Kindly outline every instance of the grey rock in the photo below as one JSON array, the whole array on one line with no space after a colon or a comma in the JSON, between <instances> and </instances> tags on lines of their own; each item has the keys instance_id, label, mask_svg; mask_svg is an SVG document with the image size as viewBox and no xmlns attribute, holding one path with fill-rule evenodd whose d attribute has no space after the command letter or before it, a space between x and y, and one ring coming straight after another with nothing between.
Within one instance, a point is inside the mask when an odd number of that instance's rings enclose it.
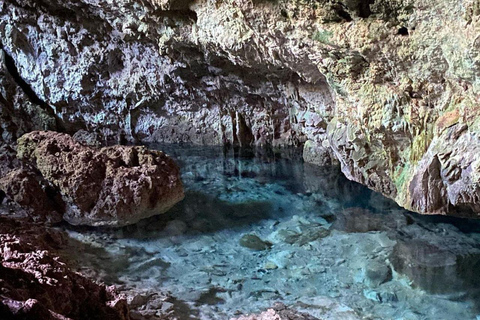
<instances>
[{"instance_id":1,"label":"grey rock","mask_svg":"<svg viewBox=\"0 0 480 320\"><path fill-rule=\"evenodd\" d=\"M261 251L269 249L272 245L271 243L262 240L257 236L253 234L244 234L239 241L239 244L243 247L258 251Z\"/></svg>"},{"instance_id":2,"label":"grey rock","mask_svg":"<svg viewBox=\"0 0 480 320\"><path fill-rule=\"evenodd\" d=\"M375 288L382 284L391 280L392 278L392 272L389 266L383 263L377 261L373 261L367 264L363 269L362 267L362 273L364 274L365 284L370 287Z\"/></svg>"},{"instance_id":3,"label":"grey rock","mask_svg":"<svg viewBox=\"0 0 480 320\"><path fill-rule=\"evenodd\" d=\"M249 2L216 3L207 1L190 2L120 0L111 5L99 0L78 0L56 1L40 6L36 0L4 0L0 17L3 50L18 69L18 77L10 77L3 71L1 108L2 138L10 143L25 132L41 129L60 129L73 133L83 128L99 134L104 142L187 142L197 144L269 145L278 146L306 144L305 160L325 164L327 152L339 161L343 172L347 177L387 196L406 208L420 213L478 217L480 212L478 103L480 64L480 41L476 33L478 4L474 1L397 0L364 2L351 0L341 4L322 0L314 7L298 0L261 5ZM451 27L437 29L438 24Z\"/></svg>"}]
</instances>

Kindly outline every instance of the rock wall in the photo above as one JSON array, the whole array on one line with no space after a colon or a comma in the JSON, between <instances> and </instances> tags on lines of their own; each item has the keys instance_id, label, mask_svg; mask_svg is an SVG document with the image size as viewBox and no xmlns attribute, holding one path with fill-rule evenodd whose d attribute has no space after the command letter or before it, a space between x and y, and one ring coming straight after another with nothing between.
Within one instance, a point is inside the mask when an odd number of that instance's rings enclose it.
<instances>
[{"instance_id":1,"label":"rock wall","mask_svg":"<svg viewBox=\"0 0 480 320\"><path fill-rule=\"evenodd\" d=\"M41 1L25 0L2 0L0 4L0 31L3 50L11 60L24 84L19 86L29 98L49 114L54 114L62 130L72 133L80 129L96 132L106 140L189 142L197 144L271 145L275 146L305 144L305 159L322 164L332 162L331 155L338 159L346 176L386 195L408 209L423 213L477 217L480 210L480 178L478 96L480 69L480 2L476 0L457 1L449 0L321 0L314 2L303 0L228 0L224 1L124 0L109 2L94 0Z\"/></svg>"}]
</instances>

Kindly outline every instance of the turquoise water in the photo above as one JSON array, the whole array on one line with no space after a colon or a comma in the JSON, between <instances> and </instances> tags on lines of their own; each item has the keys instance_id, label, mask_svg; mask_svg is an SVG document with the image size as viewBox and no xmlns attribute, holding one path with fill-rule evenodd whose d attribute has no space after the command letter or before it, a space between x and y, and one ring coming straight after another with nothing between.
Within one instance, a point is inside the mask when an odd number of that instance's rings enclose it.
<instances>
[{"instance_id":1,"label":"turquoise water","mask_svg":"<svg viewBox=\"0 0 480 320\"><path fill-rule=\"evenodd\" d=\"M416 215L400 208L386 198L344 178L337 167L316 167L302 162L300 150L241 150L206 147L171 146L157 146L174 157L181 166L186 195L184 200L167 213L121 229L96 229L68 227L69 235L79 243L76 258L85 269L107 282L125 288L169 292L177 302L174 312L179 319L227 319L236 315L261 311L278 301L323 319L476 319L480 311L480 225L478 221Z\"/></svg>"}]
</instances>

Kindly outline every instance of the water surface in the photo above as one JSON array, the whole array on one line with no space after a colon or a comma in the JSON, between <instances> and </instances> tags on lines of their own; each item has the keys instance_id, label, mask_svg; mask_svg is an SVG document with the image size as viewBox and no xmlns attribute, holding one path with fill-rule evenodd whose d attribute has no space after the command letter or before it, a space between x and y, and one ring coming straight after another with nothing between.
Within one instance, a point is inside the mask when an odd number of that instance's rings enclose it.
<instances>
[{"instance_id":1,"label":"water surface","mask_svg":"<svg viewBox=\"0 0 480 320\"><path fill-rule=\"evenodd\" d=\"M320 167L303 163L300 151L291 149L275 152L271 150L246 150L171 145L157 146L175 158L181 166L186 195L184 200L167 213L121 229L96 229L67 227L71 237L84 243L84 249L76 252L77 260L109 284L170 292L185 307L177 312L181 319L227 319L235 315L261 311L279 301L319 317L330 309L329 319L346 319L346 314L366 319L476 319L480 311L480 225L478 221L416 215L400 208L384 197L346 179L336 167Z\"/></svg>"}]
</instances>

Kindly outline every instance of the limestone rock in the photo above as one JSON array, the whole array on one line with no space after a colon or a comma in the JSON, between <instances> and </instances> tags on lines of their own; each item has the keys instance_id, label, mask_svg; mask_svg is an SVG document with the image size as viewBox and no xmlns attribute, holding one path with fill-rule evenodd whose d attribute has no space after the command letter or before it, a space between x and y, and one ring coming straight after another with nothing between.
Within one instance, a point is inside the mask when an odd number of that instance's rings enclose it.
<instances>
[{"instance_id":1,"label":"limestone rock","mask_svg":"<svg viewBox=\"0 0 480 320\"><path fill-rule=\"evenodd\" d=\"M314 142L310 140L305 142L303 152L303 157L306 162L314 164L321 166L327 166L337 164L336 158L334 156L329 147L325 147Z\"/></svg>"},{"instance_id":2,"label":"limestone rock","mask_svg":"<svg viewBox=\"0 0 480 320\"><path fill-rule=\"evenodd\" d=\"M18 158L30 164L38 170L42 177L51 184L60 195L65 207L62 213L65 220L72 224L77 224L97 226L120 226L137 222L141 219L165 212L183 198L183 189L179 174L179 169L172 159L161 152L148 150L144 147L134 147L118 146L108 147L98 150L83 145L75 141L69 135L52 132L31 132L18 140Z\"/></svg>"},{"instance_id":3,"label":"limestone rock","mask_svg":"<svg viewBox=\"0 0 480 320\"><path fill-rule=\"evenodd\" d=\"M281 303L276 303L266 311L256 314L248 315L244 315L237 318L233 318L230 320L312 320L324 319L341 320L355 320L360 319L352 309L324 297L316 297L315 299L307 302L308 303L298 302L299 308L288 307ZM312 313L302 311L304 307L311 307L316 309L319 311Z\"/></svg>"},{"instance_id":4,"label":"limestone rock","mask_svg":"<svg viewBox=\"0 0 480 320\"><path fill-rule=\"evenodd\" d=\"M288 308L284 305L278 302L273 308L268 309L268 310L258 314L245 316L241 316L237 318L230 320L277 320L287 319L310 320L315 320L319 319L307 314L299 312Z\"/></svg>"},{"instance_id":5,"label":"limestone rock","mask_svg":"<svg viewBox=\"0 0 480 320\"><path fill-rule=\"evenodd\" d=\"M49 223L55 223L61 221L63 217L59 213L63 207L63 203L60 197L53 191L53 187L32 168L21 163L16 157L16 152L13 148L6 145L0 145L0 189L3 195L9 198L25 208L27 208L26 212L32 217L34 221L39 221Z\"/></svg>"},{"instance_id":6,"label":"limestone rock","mask_svg":"<svg viewBox=\"0 0 480 320\"><path fill-rule=\"evenodd\" d=\"M19 205L30 210L30 214L34 221L41 221L49 223L54 223L62 221L62 215L58 212L61 212L63 203L58 195L53 196L49 196L49 192L46 189L50 187L47 182L30 170L22 169L16 169L0 179L0 187L8 197Z\"/></svg>"},{"instance_id":7,"label":"limestone rock","mask_svg":"<svg viewBox=\"0 0 480 320\"><path fill-rule=\"evenodd\" d=\"M333 228L341 231L353 233L364 233L374 231L380 231L397 230L406 225L407 223L406 219L402 214L390 213L385 214L383 213L374 213L367 209L355 207L351 208L348 208L338 213L336 221L333 224Z\"/></svg>"},{"instance_id":8,"label":"limestone rock","mask_svg":"<svg viewBox=\"0 0 480 320\"><path fill-rule=\"evenodd\" d=\"M15 66L12 58L0 48L0 143L13 144L23 134L33 130L57 130L57 124L52 110L42 102L28 86L21 79Z\"/></svg>"},{"instance_id":9,"label":"limestone rock","mask_svg":"<svg viewBox=\"0 0 480 320\"><path fill-rule=\"evenodd\" d=\"M392 272L389 266L385 265L387 264L376 261L371 261L362 268L362 272L364 279L365 284L370 287L373 288L377 287L383 283L390 281L392 278Z\"/></svg>"}]
</instances>

